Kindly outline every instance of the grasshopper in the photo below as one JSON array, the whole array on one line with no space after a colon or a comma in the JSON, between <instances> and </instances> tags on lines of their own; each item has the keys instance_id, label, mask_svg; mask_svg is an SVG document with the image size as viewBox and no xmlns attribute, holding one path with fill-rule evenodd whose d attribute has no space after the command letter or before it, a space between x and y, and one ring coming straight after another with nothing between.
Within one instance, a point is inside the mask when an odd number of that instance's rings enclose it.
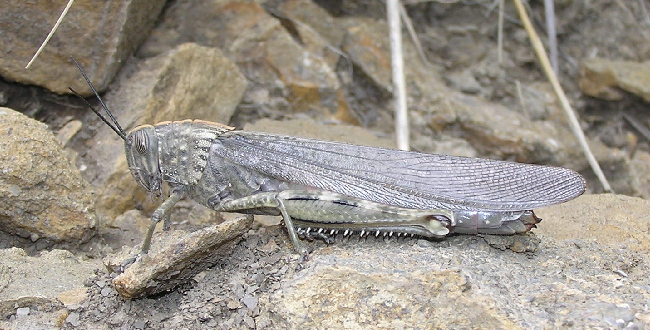
<instances>
[{"instance_id":1,"label":"grasshopper","mask_svg":"<svg viewBox=\"0 0 650 330\"><path fill-rule=\"evenodd\" d=\"M541 221L533 212L534 208L562 203L577 197L585 191L585 180L576 172L563 168L475 158L461 157L386 149L240 130L219 123L197 120L187 120L139 126L126 133L101 99L79 64L74 62L97 97L108 116L104 116L88 104L101 119L124 140L127 160L130 171L139 184L151 193L161 196L164 181L171 187L169 197L153 212L150 225L141 248L141 254L147 254L156 224L169 216L174 205L183 198L189 198L218 212L281 215L296 252L306 257L307 252L298 239L300 234L326 238L342 231L346 236L355 231L362 235L404 235L441 238L451 233L509 235L527 232Z\"/></svg>"}]
</instances>

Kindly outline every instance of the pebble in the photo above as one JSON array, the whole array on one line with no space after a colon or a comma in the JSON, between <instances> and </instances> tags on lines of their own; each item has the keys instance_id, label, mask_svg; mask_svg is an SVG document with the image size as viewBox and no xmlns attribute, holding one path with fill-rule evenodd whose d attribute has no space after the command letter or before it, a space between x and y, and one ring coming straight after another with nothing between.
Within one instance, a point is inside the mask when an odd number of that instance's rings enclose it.
<instances>
[{"instance_id":1,"label":"pebble","mask_svg":"<svg viewBox=\"0 0 650 330\"><path fill-rule=\"evenodd\" d=\"M15 314L17 318L24 317L30 314L30 308L28 307L21 307L16 309L16 314Z\"/></svg>"},{"instance_id":2,"label":"pebble","mask_svg":"<svg viewBox=\"0 0 650 330\"><path fill-rule=\"evenodd\" d=\"M80 314L76 312L71 312L66 318L66 323L68 323L74 327L77 327L79 324Z\"/></svg>"},{"instance_id":3,"label":"pebble","mask_svg":"<svg viewBox=\"0 0 650 330\"><path fill-rule=\"evenodd\" d=\"M144 329L146 325L147 321L145 320L137 320L133 325L134 328L137 329Z\"/></svg>"},{"instance_id":4,"label":"pebble","mask_svg":"<svg viewBox=\"0 0 650 330\"><path fill-rule=\"evenodd\" d=\"M113 289L109 287L104 287L100 292L102 296L107 297L111 295L113 291Z\"/></svg>"},{"instance_id":5,"label":"pebble","mask_svg":"<svg viewBox=\"0 0 650 330\"><path fill-rule=\"evenodd\" d=\"M258 298L251 295L245 295L242 301L245 306L249 309L252 310L256 308L258 303Z\"/></svg>"}]
</instances>

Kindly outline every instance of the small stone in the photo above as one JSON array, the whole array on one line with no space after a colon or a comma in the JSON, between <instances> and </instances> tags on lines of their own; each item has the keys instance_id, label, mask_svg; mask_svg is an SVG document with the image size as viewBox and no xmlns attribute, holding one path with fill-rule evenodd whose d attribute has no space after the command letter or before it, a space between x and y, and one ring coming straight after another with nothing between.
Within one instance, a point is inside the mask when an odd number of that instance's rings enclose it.
<instances>
[{"instance_id":1,"label":"small stone","mask_svg":"<svg viewBox=\"0 0 650 330\"><path fill-rule=\"evenodd\" d=\"M445 77L452 86L453 87L460 90L465 93L472 94L478 94L481 90L481 86L476 80L474 76L470 70L464 70L457 73L450 73Z\"/></svg>"},{"instance_id":2,"label":"small stone","mask_svg":"<svg viewBox=\"0 0 650 330\"><path fill-rule=\"evenodd\" d=\"M60 144L46 125L8 108L0 108L3 114L0 118L0 133L3 137L0 141L0 164L11 164L10 169L5 166L0 175L0 226L4 231L23 237L29 237L33 243L43 237L57 241L81 242L86 241L95 233L96 216L93 207L94 202L92 188L82 177L80 172L71 165Z\"/></svg>"},{"instance_id":3,"label":"small stone","mask_svg":"<svg viewBox=\"0 0 650 330\"><path fill-rule=\"evenodd\" d=\"M245 295L242 301L245 306L249 309L252 310L256 308L258 303L258 298L250 295Z\"/></svg>"},{"instance_id":4,"label":"small stone","mask_svg":"<svg viewBox=\"0 0 650 330\"><path fill-rule=\"evenodd\" d=\"M429 248L433 247L433 243L430 241L424 239L420 239L416 241L417 246L424 248Z\"/></svg>"},{"instance_id":5,"label":"small stone","mask_svg":"<svg viewBox=\"0 0 650 330\"><path fill-rule=\"evenodd\" d=\"M66 124L57 132L56 137L61 143L65 147L69 141L80 131L83 126L82 122L78 120L72 120Z\"/></svg>"},{"instance_id":6,"label":"small stone","mask_svg":"<svg viewBox=\"0 0 650 330\"><path fill-rule=\"evenodd\" d=\"M611 101L623 100L624 94L619 90L623 90L641 97L646 101L650 101L650 90L648 87L648 74L650 71L650 64L646 62L615 61L599 58L592 58L582 62L581 75L579 83L581 90L587 95Z\"/></svg>"},{"instance_id":7,"label":"small stone","mask_svg":"<svg viewBox=\"0 0 650 330\"><path fill-rule=\"evenodd\" d=\"M240 306L239 302L233 300L229 300L226 305L227 307L228 308L232 310L239 308Z\"/></svg>"},{"instance_id":8,"label":"small stone","mask_svg":"<svg viewBox=\"0 0 650 330\"><path fill-rule=\"evenodd\" d=\"M30 309L31 308L27 307L16 308L16 314L15 314L17 318L24 317L30 314Z\"/></svg>"},{"instance_id":9,"label":"small stone","mask_svg":"<svg viewBox=\"0 0 650 330\"><path fill-rule=\"evenodd\" d=\"M66 323L68 323L74 327L77 327L79 324L79 320L80 316L79 313L75 312L71 312L66 318Z\"/></svg>"},{"instance_id":10,"label":"small stone","mask_svg":"<svg viewBox=\"0 0 650 330\"><path fill-rule=\"evenodd\" d=\"M242 232L248 229L253 220L251 216L242 216L217 225L210 226L194 232L187 234L180 230L161 233L154 237L155 241L149 253L128 267L125 272L117 276L112 282L117 292L125 298L137 298L172 290L179 285L185 283L218 260L229 254ZM125 259L127 255L121 254L105 260L105 264L116 264ZM238 283L236 287L241 293L240 297L244 296L243 283Z\"/></svg>"},{"instance_id":11,"label":"small stone","mask_svg":"<svg viewBox=\"0 0 650 330\"><path fill-rule=\"evenodd\" d=\"M144 329L146 325L147 321L145 320L137 320L133 325L134 328L137 329Z\"/></svg>"},{"instance_id":12,"label":"small stone","mask_svg":"<svg viewBox=\"0 0 650 330\"><path fill-rule=\"evenodd\" d=\"M247 315L245 315L243 320L249 328L255 328L255 322L253 318Z\"/></svg>"},{"instance_id":13,"label":"small stone","mask_svg":"<svg viewBox=\"0 0 650 330\"><path fill-rule=\"evenodd\" d=\"M86 288L77 288L62 292L57 298L64 304L68 310L73 310L79 308L80 304L85 300L86 300L88 296Z\"/></svg>"},{"instance_id":14,"label":"small stone","mask_svg":"<svg viewBox=\"0 0 650 330\"><path fill-rule=\"evenodd\" d=\"M111 295L113 291L113 289L109 287L106 287L102 289L100 293L102 296L107 297Z\"/></svg>"}]
</instances>

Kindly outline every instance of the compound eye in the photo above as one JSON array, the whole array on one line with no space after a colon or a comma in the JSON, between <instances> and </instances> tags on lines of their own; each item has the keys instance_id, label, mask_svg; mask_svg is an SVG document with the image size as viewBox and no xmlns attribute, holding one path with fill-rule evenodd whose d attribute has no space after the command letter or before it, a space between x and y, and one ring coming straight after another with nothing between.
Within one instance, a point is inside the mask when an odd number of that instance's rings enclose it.
<instances>
[{"instance_id":1,"label":"compound eye","mask_svg":"<svg viewBox=\"0 0 650 330\"><path fill-rule=\"evenodd\" d=\"M139 154L144 155L147 153L148 143L149 143L148 138L148 136L142 132L137 132L134 136L134 146L136 150Z\"/></svg>"}]
</instances>

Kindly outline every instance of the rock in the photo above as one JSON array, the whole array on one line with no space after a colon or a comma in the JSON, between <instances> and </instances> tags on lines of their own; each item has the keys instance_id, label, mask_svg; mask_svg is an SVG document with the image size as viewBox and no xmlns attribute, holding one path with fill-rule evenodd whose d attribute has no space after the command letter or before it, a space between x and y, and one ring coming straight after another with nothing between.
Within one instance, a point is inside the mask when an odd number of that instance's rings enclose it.
<instances>
[{"instance_id":1,"label":"rock","mask_svg":"<svg viewBox=\"0 0 650 330\"><path fill-rule=\"evenodd\" d=\"M602 194L598 195L585 195L580 197L574 202L562 204L547 208L540 209L537 213L543 220L536 231L542 239L551 238L557 242L572 242L576 240L583 240L604 246L620 247L625 250L629 249L641 252L646 252L650 250L650 232L647 225L650 217L644 209L650 202L643 199L621 195Z\"/></svg>"},{"instance_id":2,"label":"rock","mask_svg":"<svg viewBox=\"0 0 650 330\"><path fill-rule=\"evenodd\" d=\"M639 166L634 167L626 152L619 149L605 147L603 143L590 141L590 146L594 156L598 161L613 190L617 193L631 195L642 195L645 188L639 180L643 178L638 175ZM599 182L591 170L585 172L584 176L590 182ZM602 192L600 185L589 187L593 192ZM580 162L585 157L580 155Z\"/></svg>"},{"instance_id":3,"label":"rock","mask_svg":"<svg viewBox=\"0 0 650 330\"><path fill-rule=\"evenodd\" d=\"M70 164L59 142L43 123L38 122L8 108L0 108L0 133L3 137L0 141L0 163L2 167L0 174L0 229L24 237L30 237L35 240L41 237L60 242L85 242L94 234L96 222L93 201L93 191L87 182L83 180L79 171Z\"/></svg>"},{"instance_id":4,"label":"rock","mask_svg":"<svg viewBox=\"0 0 650 330\"><path fill-rule=\"evenodd\" d=\"M198 4L190 1L178 1L166 11L161 24L153 31L152 36L141 49L142 54L150 55L158 53L164 47L190 41L211 47L219 47L227 56L240 65L249 73L255 72L255 76L248 76L254 83L274 90L287 100L283 104L290 105L293 112L316 111L327 117L349 122L356 122L351 115L333 67L320 56L310 52L294 39L278 20L266 12L259 4L254 2L222 1L213 0ZM254 105L275 108L274 104ZM321 39L319 47L324 48L326 44ZM251 71L244 68L256 68Z\"/></svg>"},{"instance_id":5,"label":"rock","mask_svg":"<svg viewBox=\"0 0 650 330\"><path fill-rule=\"evenodd\" d=\"M461 70L471 66L485 57L490 48L485 46L489 42L476 33L477 27L471 26L446 26L445 28L448 39L441 43L442 47L441 56L441 60L445 66L452 68L456 70Z\"/></svg>"},{"instance_id":6,"label":"rock","mask_svg":"<svg viewBox=\"0 0 650 330\"><path fill-rule=\"evenodd\" d=\"M451 125L455 124L459 125L464 133L464 137L469 143L483 154L500 159L513 159L520 162L535 163L558 164L566 165L580 158L580 151L577 147L577 143L568 130L564 127L547 122L533 122L518 113L501 106L489 103L477 97L468 96L451 90L443 96L444 101L436 105L447 109L455 115L448 116L444 111L432 110L431 120L434 126L452 129ZM585 165L584 161L569 167L579 169ZM441 123L449 121L446 125Z\"/></svg>"},{"instance_id":7,"label":"rock","mask_svg":"<svg viewBox=\"0 0 650 330\"><path fill-rule=\"evenodd\" d=\"M340 47L346 32L345 27L341 25L326 11L321 7L310 1L289 0L283 1L277 8L268 8L267 10L286 18L293 26L298 34L302 43L307 51L323 58L331 68L335 68L337 63L340 58ZM350 62L345 65L351 65Z\"/></svg>"},{"instance_id":8,"label":"rock","mask_svg":"<svg viewBox=\"0 0 650 330\"><path fill-rule=\"evenodd\" d=\"M82 122L78 120L72 120L60 129L58 131L56 135L57 139L58 139L62 146L66 147L69 141L80 131L83 126Z\"/></svg>"},{"instance_id":9,"label":"rock","mask_svg":"<svg viewBox=\"0 0 650 330\"><path fill-rule=\"evenodd\" d=\"M650 102L650 62L615 61L599 58L594 58L583 61L581 68L581 75L579 83L581 90L587 95L611 101L617 101L622 99L624 95L620 90L634 94L642 98L647 102Z\"/></svg>"},{"instance_id":10,"label":"rock","mask_svg":"<svg viewBox=\"0 0 650 330\"><path fill-rule=\"evenodd\" d=\"M118 89L106 96L106 103L125 130L144 124L154 124L164 121L195 119L227 123L240 100L246 87L246 81L234 63L229 60L217 49L204 47L194 44L183 44L176 49L145 61L133 73L125 72L118 78ZM114 217L134 207L134 200L147 201L146 191L139 186L128 170L124 153L124 142L112 131L107 127L102 127L93 139L95 143L88 151L89 156L97 161L98 177L91 180L92 184L98 188L97 211ZM155 207L158 203L149 203L148 211Z\"/></svg>"},{"instance_id":11,"label":"rock","mask_svg":"<svg viewBox=\"0 0 650 330\"><path fill-rule=\"evenodd\" d=\"M152 241L152 248L147 255L141 257L112 281L119 294L126 298L136 298L154 295L171 290L180 285L186 283L199 273L203 271L228 255L239 238L252 224L252 216L242 216L229 221L215 225L187 234L181 230L169 232L165 235L156 235ZM128 248L126 253L116 255L104 261L106 266L110 270L119 269L124 261L139 253Z\"/></svg>"},{"instance_id":12,"label":"rock","mask_svg":"<svg viewBox=\"0 0 650 330\"><path fill-rule=\"evenodd\" d=\"M129 210L118 216L114 219L110 219L106 221L105 225L100 232L106 244L116 250L118 250L125 246L132 247L141 244L151 223L151 219L150 215L146 214L139 210ZM162 224L156 228L154 235L157 235L162 229Z\"/></svg>"},{"instance_id":13,"label":"rock","mask_svg":"<svg viewBox=\"0 0 650 330\"><path fill-rule=\"evenodd\" d=\"M16 314L16 318L21 319L19 318L26 317L28 314L29 316L30 308L28 307L20 307L22 308L17 308L16 311L15 316Z\"/></svg>"},{"instance_id":14,"label":"rock","mask_svg":"<svg viewBox=\"0 0 650 330\"><path fill-rule=\"evenodd\" d=\"M650 153L642 151L637 151L634 156L630 163L631 167L634 172L631 181L633 185L638 187L639 195L645 199L650 199Z\"/></svg>"},{"instance_id":15,"label":"rock","mask_svg":"<svg viewBox=\"0 0 650 330\"><path fill-rule=\"evenodd\" d=\"M388 28L385 22L380 22L368 19L364 20L355 19L353 22L340 19L338 21L348 27L346 36L342 45L342 49L350 58L353 62L379 89L388 94L392 93L392 81L390 47L388 36ZM408 57L408 53L403 56ZM406 58L405 63L409 62Z\"/></svg>"},{"instance_id":16,"label":"rock","mask_svg":"<svg viewBox=\"0 0 650 330\"><path fill-rule=\"evenodd\" d=\"M64 304L65 308L72 309L79 308L82 302L88 298L88 296L86 288L78 287L80 288L76 288L66 291L65 291L58 295L57 299Z\"/></svg>"},{"instance_id":17,"label":"rock","mask_svg":"<svg viewBox=\"0 0 650 330\"><path fill-rule=\"evenodd\" d=\"M344 254L316 255L306 269L282 284L282 288L262 301L262 318L268 317L273 327L290 329L307 328L405 328L416 324L424 328L472 327L478 324L487 328L512 328L516 324L498 309L498 300L475 293L467 276L459 269L441 270L436 264L415 262L415 258L405 258L402 253L382 255L383 263L395 266L384 269L376 267L376 258L361 253L338 251Z\"/></svg>"},{"instance_id":18,"label":"rock","mask_svg":"<svg viewBox=\"0 0 650 330\"><path fill-rule=\"evenodd\" d=\"M532 232L528 232L523 234L509 236L499 235L481 235L487 244L494 248L504 251L508 249L518 253L535 252L539 249L540 240Z\"/></svg>"},{"instance_id":19,"label":"rock","mask_svg":"<svg viewBox=\"0 0 650 330\"><path fill-rule=\"evenodd\" d=\"M66 292L79 289L84 290L83 282L89 277L93 276L94 272L99 266L97 262L84 261L67 251L61 250L55 250L43 252L38 256L33 257L29 256L21 249L12 248L10 249L0 249L0 258L3 262L0 266L0 283L3 288L0 292L0 314L5 320L8 315L16 313L16 308L24 308L28 307L34 310L45 311L57 310L64 307L58 297Z\"/></svg>"},{"instance_id":20,"label":"rock","mask_svg":"<svg viewBox=\"0 0 650 330\"><path fill-rule=\"evenodd\" d=\"M201 46L193 43L186 43L154 58L150 58L134 67L128 68L136 72L125 72L116 80L117 89L106 96L107 104L114 112L124 128L129 129L141 124L152 124L164 121L197 119L227 123L240 100L248 82L235 64L226 57L219 49Z\"/></svg>"},{"instance_id":21,"label":"rock","mask_svg":"<svg viewBox=\"0 0 650 330\"><path fill-rule=\"evenodd\" d=\"M567 118L559 103L550 83L546 82L537 82L539 83L525 84L520 84L521 96L520 102L522 103L521 108L526 117L533 121L541 121L546 120L567 126Z\"/></svg>"},{"instance_id":22,"label":"rock","mask_svg":"<svg viewBox=\"0 0 650 330\"><path fill-rule=\"evenodd\" d=\"M240 49L238 53L258 53L267 55L259 60L262 65L268 66L270 70L277 72L278 79L282 81L286 89L287 95L287 100L292 106L292 111L304 112L318 109L324 115L341 121L356 122L349 113L340 84L334 71L323 59L315 56L311 53L304 51L287 33L280 33L267 44L256 44L254 48L246 49ZM265 45L269 46L259 48Z\"/></svg>"},{"instance_id":23,"label":"rock","mask_svg":"<svg viewBox=\"0 0 650 330\"><path fill-rule=\"evenodd\" d=\"M386 22L370 19L359 18L351 19L341 18L336 21L347 28L347 34L343 42L342 47L357 68L363 72L381 93L388 95L392 94L392 72L388 26ZM429 97L437 97L436 90L445 85L441 80L435 67L423 62L409 38L403 38L404 73L409 95L414 100L409 100L409 109L422 98Z\"/></svg>"},{"instance_id":24,"label":"rock","mask_svg":"<svg viewBox=\"0 0 650 330\"><path fill-rule=\"evenodd\" d=\"M378 147L389 148L395 148L395 142L389 139L378 137L367 130L356 126L340 125L329 125L318 123L309 119L298 119L282 121L275 121L267 119L263 119L247 125L243 128L248 131L255 131L317 139Z\"/></svg>"},{"instance_id":25,"label":"rock","mask_svg":"<svg viewBox=\"0 0 650 330\"><path fill-rule=\"evenodd\" d=\"M475 78L473 74L470 70L463 70L459 72L451 72L444 78L448 81L452 88L456 89L468 94L477 94L482 90L481 86Z\"/></svg>"},{"instance_id":26,"label":"rock","mask_svg":"<svg viewBox=\"0 0 650 330\"><path fill-rule=\"evenodd\" d=\"M74 327L77 327L79 324L79 314L75 312L72 312L66 317L65 322L69 324Z\"/></svg>"},{"instance_id":27,"label":"rock","mask_svg":"<svg viewBox=\"0 0 650 330\"><path fill-rule=\"evenodd\" d=\"M0 36L4 56L0 56L0 74L5 79L22 83L42 86L56 93L69 93L68 85L84 95L90 95L90 90L81 78L77 69L70 61L71 55L87 69L97 90L103 91L114 77L123 63L147 36L166 1L121 0L104 3L100 5L87 1L77 1L72 6L56 32L46 47L29 69L25 69L26 64L46 37L64 8L65 2L42 2L34 3L18 2L6 3L0 17L0 23L3 27L3 32Z\"/></svg>"}]
</instances>

